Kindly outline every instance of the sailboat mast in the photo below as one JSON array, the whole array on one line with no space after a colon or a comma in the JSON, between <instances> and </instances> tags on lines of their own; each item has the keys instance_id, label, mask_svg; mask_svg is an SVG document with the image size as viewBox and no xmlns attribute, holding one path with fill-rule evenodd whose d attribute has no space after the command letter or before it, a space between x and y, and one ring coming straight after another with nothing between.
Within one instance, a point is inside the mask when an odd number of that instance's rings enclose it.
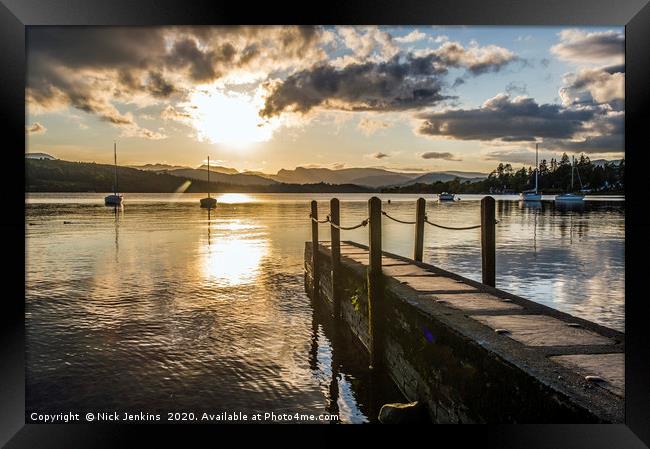
<instances>
[{"instance_id":1,"label":"sailboat mast","mask_svg":"<svg viewBox=\"0 0 650 449\"><path fill-rule=\"evenodd\" d=\"M208 197L210 197L210 166L209 155L207 159L208 171Z\"/></svg>"},{"instance_id":2,"label":"sailboat mast","mask_svg":"<svg viewBox=\"0 0 650 449\"><path fill-rule=\"evenodd\" d=\"M536 160L535 179L535 192L537 195L538 191L538 174L539 170L538 155L538 143L536 143Z\"/></svg>"},{"instance_id":3,"label":"sailboat mast","mask_svg":"<svg viewBox=\"0 0 650 449\"><path fill-rule=\"evenodd\" d=\"M572 160L571 177L571 189L573 192L574 182L574 174L575 162L575 158L576 157L572 156Z\"/></svg>"},{"instance_id":4,"label":"sailboat mast","mask_svg":"<svg viewBox=\"0 0 650 449\"><path fill-rule=\"evenodd\" d=\"M117 195L118 189L118 182L117 169L116 150L116 143L114 140L114 194Z\"/></svg>"}]
</instances>

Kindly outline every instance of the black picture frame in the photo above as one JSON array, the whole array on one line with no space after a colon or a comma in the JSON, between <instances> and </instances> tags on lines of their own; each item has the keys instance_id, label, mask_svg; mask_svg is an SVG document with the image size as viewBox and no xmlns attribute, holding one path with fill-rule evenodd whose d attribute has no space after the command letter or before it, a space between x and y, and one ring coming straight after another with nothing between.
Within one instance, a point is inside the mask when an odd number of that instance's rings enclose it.
<instances>
[{"instance_id":1,"label":"black picture frame","mask_svg":"<svg viewBox=\"0 0 650 449\"><path fill-rule=\"evenodd\" d=\"M229 434L238 438L239 444L276 426L249 432L238 426L222 427L206 426L70 424L54 425L25 424L24 358L25 210L24 148L25 102L25 28L34 25L105 25L272 24L298 23L321 24L545 25L578 26L599 25L626 26L626 109L625 132L626 170L626 313L626 404L624 425L527 425L441 426L413 429L433 445L446 440L461 443L472 442L490 447L563 448L643 448L650 443L650 326L646 326L644 278L647 242L650 227L643 201L648 190L643 170L648 166L650 150L643 147L645 128L649 125L650 87L650 6L646 0L519 0L461 0L337 1L297 4L192 1L150 0L131 1L125 0L0 0L0 123L3 131L0 135L5 161L4 209L0 221L6 255L2 274L8 287L0 301L2 319L0 353L0 443L9 448L135 446L134 440L162 436L169 443L183 442L183 446L190 446L189 438ZM381 426L366 426L362 429L344 429L340 426L305 426L296 434L295 426L291 426L289 443L309 445L314 437L297 437L307 431L324 437L326 431L337 440L358 432L381 438L386 445L404 440L404 433Z\"/></svg>"}]
</instances>

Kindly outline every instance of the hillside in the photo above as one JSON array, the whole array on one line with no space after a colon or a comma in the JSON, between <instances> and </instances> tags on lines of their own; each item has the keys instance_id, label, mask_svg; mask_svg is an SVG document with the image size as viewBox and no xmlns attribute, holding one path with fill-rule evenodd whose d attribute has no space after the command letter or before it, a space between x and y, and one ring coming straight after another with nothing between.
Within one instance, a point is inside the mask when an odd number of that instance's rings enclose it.
<instances>
[{"instance_id":1,"label":"hillside","mask_svg":"<svg viewBox=\"0 0 650 449\"><path fill-rule=\"evenodd\" d=\"M189 193L210 191L214 192L271 193L358 193L373 191L365 187L348 184L334 185L324 183L302 184L285 184L273 182L266 185L239 185L231 183L201 181L172 175L165 172L154 172L125 167L118 167L119 191L125 193L170 193L178 191L184 191ZM109 192L113 190L114 166L102 164L49 160L26 159L26 192Z\"/></svg>"},{"instance_id":2,"label":"hillside","mask_svg":"<svg viewBox=\"0 0 650 449\"><path fill-rule=\"evenodd\" d=\"M269 185L276 184L279 182L256 175L248 174L239 174L236 170L232 173L217 172L213 171L213 167L210 168L210 180L213 182L217 182L241 185ZM197 180L207 181L208 175L207 168L205 169L180 169L167 171L166 173L170 175Z\"/></svg>"}]
</instances>

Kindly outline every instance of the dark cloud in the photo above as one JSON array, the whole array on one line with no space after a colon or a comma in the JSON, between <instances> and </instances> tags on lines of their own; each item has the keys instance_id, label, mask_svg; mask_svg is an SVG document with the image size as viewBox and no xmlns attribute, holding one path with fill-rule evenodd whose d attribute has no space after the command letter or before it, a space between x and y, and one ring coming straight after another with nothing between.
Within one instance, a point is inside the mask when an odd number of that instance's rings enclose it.
<instances>
[{"instance_id":1,"label":"dark cloud","mask_svg":"<svg viewBox=\"0 0 650 449\"><path fill-rule=\"evenodd\" d=\"M560 42L552 47L550 51L561 59L575 62L602 63L608 60L623 60L624 54L624 46L625 38L623 32L615 31L592 32L576 29L570 29L559 32Z\"/></svg>"},{"instance_id":2,"label":"dark cloud","mask_svg":"<svg viewBox=\"0 0 650 449\"><path fill-rule=\"evenodd\" d=\"M594 111L566 109L559 105L547 104L538 105L532 98L519 97L512 99L508 94L499 94L484 103L480 108L463 110L464 109L421 114L417 116L423 120L418 130L421 135L442 136L463 140L485 140L530 141L536 137L569 138L584 129L584 123L594 117Z\"/></svg>"},{"instance_id":3,"label":"dark cloud","mask_svg":"<svg viewBox=\"0 0 650 449\"><path fill-rule=\"evenodd\" d=\"M149 72L149 82L147 85L147 90L155 97L166 98L176 91L176 88L171 83L164 79L161 73L157 72Z\"/></svg>"},{"instance_id":4,"label":"dark cloud","mask_svg":"<svg viewBox=\"0 0 650 449\"><path fill-rule=\"evenodd\" d=\"M268 85L271 92L260 115L270 117L285 111L305 113L316 107L346 110L387 111L414 109L435 105L443 100L455 97L442 94L443 78L450 68L461 68L466 70L466 76L475 76L489 72L496 72L518 58L513 53L506 49L492 45L484 47L476 45L466 48L457 42L446 42L436 50L425 52L397 54L386 61L356 61L341 68L326 64L321 64L293 74L283 81ZM465 82L462 77L458 77L453 88Z\"/></svg>"},{"instance_id":5,"label":"dark cloud","mask_svg":"<svg viewBox=\"0 0 650 449\"><path fill-rule=\"evenodd\" d=\"M26 126L24 131L28 134L41 134L46 132L47 128L38 122L34 122L31 126Z\"/></svg>"},{"instance_id":6,"label":"dark cloud","mask_svg":"<svg viewBox=\"0 0 650 449\"><path fill-rule=\"evenodd\" d=\"M437 159L453 161L457 161L462 160L462 159L448 152L425 152L420 154L420 157L424 159Z\"/></svg>"},{"instance_id":7,"label":"dark cloud","mask_svg":"<svg viewBox=\"0 0 650 449\"><path fill-rule=\"evenodd\" d=\"M512 81L506 85L505 90L509 95L527 95L528 93L527 89L527 85L524 83Z\"/></svg>"},{"instance_id":8,"label":"dark cloud","mask_svg":"<svg viewBox=\"0 0 650 449\"><path fill-rule=\"evenodd\" d=\"M372 158L378 159L382 159L390 157L390 155L386 153L380 152L376 152L371 155Z\"/></svg>"},{"instance_id":9,"label":"dark cloud","mask_svg":"<svg viewBox=\"0 0 650 449\"><path fill-rule=\"evenodd\" d=\"M447 70L434 67L432 56L420 57L409 55L404 62L397 56L386 62L378 62L354 63L338 69L330 65L320 65L294 74L274 85L268 84L271 91L260 114L266 117L270 117L285 111L305 113L318 106L335 109L363 111L387 111L402 110L433 105L449 97L443 95L440 75Z\"/></svg>"}]
</instances>

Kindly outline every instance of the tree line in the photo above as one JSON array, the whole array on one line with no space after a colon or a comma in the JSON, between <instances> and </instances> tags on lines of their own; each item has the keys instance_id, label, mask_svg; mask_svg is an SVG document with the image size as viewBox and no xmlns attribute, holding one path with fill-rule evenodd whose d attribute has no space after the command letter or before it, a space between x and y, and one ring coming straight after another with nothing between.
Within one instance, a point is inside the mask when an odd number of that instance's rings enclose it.
<instances>
[{"instance_id":1,"label":"tree line","mask_svg":"<svg viewBox=\"0 0 650 449\"><path fill-rule=\"evenodd\" d=\"M552 158L548 162L545 158L539 162L538 190L544 193L552 194L580 190L596 193L624 193L624 183L625 160L595 164L583 153L575 161L573 190L571 187L571 173L572 161L565 152L560 159ZM462 181L458 178L445 182L439 181L429 184L419 183L410 185L385 188L380 191L388 193L440 193L444 192L457 193L519 193L525 190L533 189L535 185L535 172L533 167L522 167L516 171L510 164L501 163L482 181Z\"/></svg>"}]
</instances>

